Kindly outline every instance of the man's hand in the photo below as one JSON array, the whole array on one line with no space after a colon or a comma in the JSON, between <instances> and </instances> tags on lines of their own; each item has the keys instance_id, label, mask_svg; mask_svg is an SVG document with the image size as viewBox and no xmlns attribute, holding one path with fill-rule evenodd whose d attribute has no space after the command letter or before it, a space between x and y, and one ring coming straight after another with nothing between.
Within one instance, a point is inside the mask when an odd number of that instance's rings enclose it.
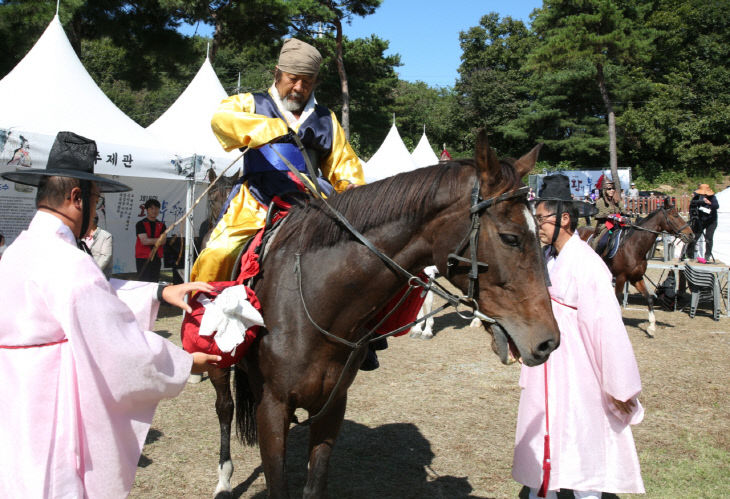
<instances>
[{"instance_id":1,"label":"man's hand","mask_svg":"<svg viewBox=\"0 0 730 499\"><path fill-rule=\"evenodd\" d=\"M620 401L610 396L609 397L610 401L618 408L620 412L629 415L633 410L635 406L635 401L631 399L625 402Z\"/></svg>"},{"instance_id":2,"label":"man's hand","mask_svg":"<svg viewBox=\"0 0 730 499\"><path fill-rule=\"evenodd\" d=\"M211 285L205 282L190 282L177 285L166 286L162 292L162 297L164 301L171 305L177 306L189 313L192 312L191 307L184 301L184 297L190 292L195 291L211 292L215 290Z\"/></svg>"},{"instance_id":3,"label":"man's hand","mask_svg":"<svg viewBox=\"0 0 730 499\"><path fill-rule=\"evenodd\" d=\"M201 352L196 352L192 354L193 359L193 363L191 367L191 374L200 374L206 372L211 367L216 367L213 365L221 360L221 356L212 355Z\"/></svg>"}]
</instances>

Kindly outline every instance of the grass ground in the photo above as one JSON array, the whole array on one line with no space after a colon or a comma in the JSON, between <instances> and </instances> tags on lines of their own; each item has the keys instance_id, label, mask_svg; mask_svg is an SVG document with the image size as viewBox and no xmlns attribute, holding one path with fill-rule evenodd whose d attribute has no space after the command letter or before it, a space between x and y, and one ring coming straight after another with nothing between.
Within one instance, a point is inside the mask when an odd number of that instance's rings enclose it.
<instances>
[{"instance_id":1,"label":"grass ground","mask_svg":"<svg viewBox=\"0 0 730 499\"><path fill-rule=\"evenodd\" d=\"M516 498L521 488L511 479L510 472L519 390L517 384L519 367L501 365L489 346L490 340L484 331L473 328L449 311L436 317L435 338L429 341L400 338L391 340L389 349L380 353L381 369L359 374L350 390L346 419L330 463L329 496L333 498ZM657 312L656 339L646 337L646 310L626 310L623 318L636 353L643 382L642 402L646 409L645 421L633 428L648 498L726 498L730 491L730 317L715 323L705 308L693 320L684 312ZM208 381L187 387L179 397L160 404L140 464L131 498L211 498L217 480L218 430L212 387ZM258 450L234 442L231 448L236 469L232 481L236 497L265 498L265 484ZM306 473L306 430L295 427L290 434L287 466L293 498L301 495ZM166 308L157 323L157 332L179 343L180 316Z\"/></svg>"}]
</instances>

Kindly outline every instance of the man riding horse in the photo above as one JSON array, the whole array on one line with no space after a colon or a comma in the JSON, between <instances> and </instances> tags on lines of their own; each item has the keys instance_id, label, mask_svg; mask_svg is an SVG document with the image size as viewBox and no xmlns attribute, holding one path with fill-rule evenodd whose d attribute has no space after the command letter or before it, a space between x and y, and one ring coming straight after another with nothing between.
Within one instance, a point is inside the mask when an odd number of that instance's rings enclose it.
<instances>
[{"instance_id":1,"label":"man riding horse","mask_svg":"<svg viewBox=\"0 0 730 499\"><path fill-rule=\"evenodd\" d=\"M365 183L361 163L348 141L334 113L316 102L314 93L322 57L316 48L297 39L291 38L284 42L275 71L275 80L267 92L238 94L224 99L213 116L211 127L225 151L246 147L250 148L244 157L243 174L228 198L223 213L212 232L205 248L198 257L191 271L191 280L212 281L229 281L241 248L265 225L268 211L271 207L286 208L292 199L291 195L299 193L312 186L305 185L289 171L286 165L287 160L326 194L342 191ZM311 178L303 156L290 133L297 133L318 178ZM374 351L366 360L363 367L373 369L378 366Z\"/></svg>"}]
</instances>

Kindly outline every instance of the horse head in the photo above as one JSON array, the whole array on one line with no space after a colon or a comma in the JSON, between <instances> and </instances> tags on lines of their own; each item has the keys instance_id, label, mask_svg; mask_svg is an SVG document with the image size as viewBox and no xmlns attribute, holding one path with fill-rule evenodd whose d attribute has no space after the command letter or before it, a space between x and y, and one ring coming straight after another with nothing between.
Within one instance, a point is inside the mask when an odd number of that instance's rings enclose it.
<instances>
[{"instance_id":1,"label":"horse head","mask_svg":"<svg viewBox=\"0 0 730 499\"><path fill-rule=\"evenodd\" d=\"M527 204L526 196L515 192L522 187L521 178L534 167L541 145L537 146L518 160L508 159L500 160L489 146L486 133L481 131L478 138L474 163L483 207L479 212L477 256L479 262L478 284L474 298L480 311L495 319L495 323L482 322L493 337L492 348L504 363L508 363L510 357L521 358L524 363L531 366L542 363L559 344L559 330L554 318L546 283L546 274L534 218ZM469 288L469 279L465 272L467 265L460 264L461 271L449 279L464 292ZM455 230L463 230L463 223Z\"/></svg>"},{"instance_id":2,"label":"horse head","mask_svg":"<svg viewBox=\"0 0 730 499\"><path fill-rule=\"evenodd\" d=\"M694 234L690 226L680 215L675 205L673 205L668 197L664 199L663 205L660 209L664 215L663 219L660 223L661 230L669 233L680 238L685 244L690 244L694 239Z\"/></svg>"}]
</instances>

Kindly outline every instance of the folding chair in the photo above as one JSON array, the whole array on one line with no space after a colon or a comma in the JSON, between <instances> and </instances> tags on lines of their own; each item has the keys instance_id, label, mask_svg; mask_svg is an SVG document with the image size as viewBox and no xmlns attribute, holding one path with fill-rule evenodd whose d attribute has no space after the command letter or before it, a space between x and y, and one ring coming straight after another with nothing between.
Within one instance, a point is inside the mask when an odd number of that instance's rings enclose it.
<instances>
[{"instance_id":1,"label":"folding chair","mask_svg":"<svg viewBox=\"0 0 730 499\"><path fill-rule=\"evenodd\" d=\"M691 294L690 312L689 313L690 318L694 318L696 313L697 307L700 301L712 300L713 304L713 320L719 320L721 311L722 297L718 277L714 272L703 269L686 264L684 272Z\"/></svg>"}]
</instances>

